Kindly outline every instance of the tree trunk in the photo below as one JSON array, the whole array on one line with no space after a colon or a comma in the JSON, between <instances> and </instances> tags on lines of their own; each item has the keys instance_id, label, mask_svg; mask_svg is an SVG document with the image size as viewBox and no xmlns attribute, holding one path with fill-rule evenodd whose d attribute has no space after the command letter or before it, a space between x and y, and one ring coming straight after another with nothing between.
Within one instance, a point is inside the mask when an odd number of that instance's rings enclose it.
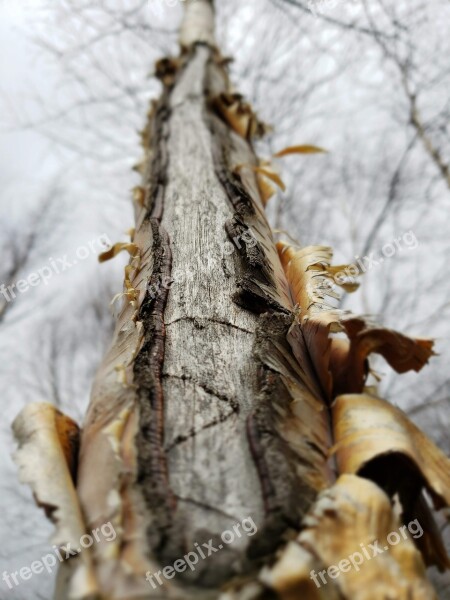
<instances>
[{"instance_id":1,"label":"tree trunk","mask_svg":"<svg viewBox=\"0 0 450 600\"><path fill-rule=\"evenodd\" d=\"M158 61L156 71L165 86L160 100L154 103L142 136L145 155L140 166L144 181L134 192L136 227L131 243L116 245L102 256L104 260L125 249L132 256L125 272L124 298L112 345L98 373L81 436L75 494L67 480L64 494L54 492L35 473L36 450L48 443L40 437L27 446L35 434L36 415L22 415L14 426L23 446L18 453L24 479L31 482L39 502L48 508L59 527L54 543L77 542L82 531L91 532L110 522L118 536L112 541L101 540L63 565L56 598L217 598L225 584L230 591L222 597L319 598L308 571L337 562L362 541L387 534L399 522L386 494L402 493L412 517L424 482L440 501L449 502L438 481L444 476L437 467L421 468L436 449L426 446L419 458L412 451L418 439L400 414L388 411L384 401L363 395L369 350L381 353L398 371L421 368L431 354L431 344L370 327L361 319L345 320L322 301L328 289L321 287L333 273L328 249L313 247L299 253L282 245L276 248L263 208L267 187L262 178L274 174L256 158L251 139L265 130L247 103L230 89L225 60L214 44L212 6L208 0L188 0L180 38L181 56ZM346 453L348 430L341 425L351 418L354 400L384 426L387 417L400 424L403 437L398 449L416 465L417 487L384 481L375 462L389 450L359 449L367 460L350 462ZM418 551L409 537L398 552L370 571L370 587L384 582L379 594L396 593L398 598L433 598ZM147 577L211 541L216 551L156 588ZM367 580L360 589L351 575L319 591L321 598L366 598ZM45 427L67 447L67 431L46 408ZM247 521L256 529L225 544L222 534ZM303 534L289 544L272 570L259 571L299 532L303 520ZM333 436L337 445L338 473L344 474L335 485L336 465L329 459ZM348 347L331 340L331 332L339 330L348 335ZM47 457L63 470L65 452L49 452ZM433 558L441 566L446 562L441 545ZM366 437L363 418L352 425ZM405 575L407 559L417 565ZM328 534L336 548L322 544Z\"/></svg>"},{"instance_id":2,"label":"tree trunk","mask_svg":"<svg viewBox=\"0 0 450 600\"><path fill-rule=\"evenodd\" d=\"M199 542L217 541L222 531L250 516L258 526L258 534L222 549L185 576L201 585L218 586L235 574L247 572L254 562L248 556L256 557L275 547L286 528L297 523L315 496L315 490L298 473L298 458L276 429L277 413L289 413L290 396L277 374L268 369L261 358L265 335L273 336L267 325L285 340L292 306L286 281L263 210L254 173L245 167L245 176L236 172L236 165L258 165L249 136L241 137L222 120L216 105L222 94L229 94L229 84L222 57L212 44L213 13L207 1L189 3L181 36L182 52L180 58L161 61L156 68L166 88L153 109L143 137L150 144L145 150L143 187L137 190L137 227L134 241L142 259L151 253L152 259L148 288L141 288L134 318L142 327L142 338L127 383L130 387L136 419L137 485L145 503L148 547L162 564L170 564ZM95 392L83 433L78 488L86 512L92 512L92 504L105 499L90 495L94 473L103 472L103 466L93 460L90 441L99 408ZM256 117L244 105L242 119L256 125ZM96 458L101 464L105 458L99 453ZM99 507L103 520L108 515ZM308 465L308 452L302 458Z\"/></svg>"}]
</instances>

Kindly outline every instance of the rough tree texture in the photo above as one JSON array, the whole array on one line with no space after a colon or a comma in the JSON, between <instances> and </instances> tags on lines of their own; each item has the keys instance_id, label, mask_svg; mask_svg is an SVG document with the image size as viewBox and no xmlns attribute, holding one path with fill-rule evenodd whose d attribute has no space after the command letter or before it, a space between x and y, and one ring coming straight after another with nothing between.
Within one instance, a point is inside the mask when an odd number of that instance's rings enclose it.
<instances>
[{"instance_id":1,"label":"rough tree texture","mask_svg":"<svg viewBox=\"0 0 450 600\"><path fill-rule=\"evenodd\" d=\"M49 405L30 406L17 418L14 428L21 447L17 454L23 480L31 484L37 499L57 525L56 544L72 541L110 521L118 534L113 542L100 541L63 565L55 598L143 599L148 598L343 598L354 600L373 598L426 599L435 597L425 575L425 563L447 568L449 562L422 490L426 487L437 509L449 504L448 459L409 422L406 416L366 388L369 353L380 353L396 371L420 370L432 354L432 341L412 339L335 310L328 299L337 295L331 281L346 266L331 267L332 250L318 246L298 250L280 242L276 248L263 208L272 191L267 179L283 184L271 166L255 157L251 141L266 129L243 98L231 90L225 60L214 45L212 5L206 0L187 1L179 57L159 60L155 70L164 87L160 100L153 103L142 136L145 157L138 167L144 180L134 191L136 226L129 243L118 243L99 258L105 261L123 250L130 254L114 339L94 382L90 406L82 428L79 454L77 427ZM336 564L364 543L370 543L416 517L428 526L421 542L406 536L396 550L372 562L362 577L355 570L318 590L308 573ZM210 539L218 547L221 533L249 516L259 528L255 536L243 536L155 590L144 578ZM319 152L312 146L294 146L277 154ZM350 292L357 286L344 278L337 282Z\"/></svg>"},{"instance_id":2,"label":"rough tree texture","mask_svg":"<svg viewBox=\"0 0 450 600\"><path fill-rule=\"evenodd\" d=\"M249 259L228 251L226 227L242 251L254 240L247 230L246 221L273 247L271 257L259 243L248 250L256 255L253 277L261 276L268 288L268 298L260 300L268 310L276 291L272 271L280 268L267 225L256 213L254 203L230 168L237 163L255 163L255 157L248 143L232 133L214 112L208 100L226 89L226 77L218 62L218 56L209 46L199 44L189 48L177 70L175 83L156 108L150 136L154 159L145 201L159 228L162 251L167 258L161 275L174 280L170 287L156 284L143 301L138 318L151 333L135 361L134 376L140 406L139 475L147 505L155 516L156 524L149 532L152 545L167 562L172 562L196 542L207 541L250 514L262 528L266 519L277 513L271 526L283 531L288 520L301 516L298 497L308 497L308 492L295 475L295 463L287 447L271 429L270 401L267 410L259 364L253 353L258 315L232 301L239 280L247 275ZM206 584L217 584L245 565L245 548L232 545L202 564L192 576ZM153 359L155 365L150 373L148 367Z\"/></svg>"}]
</instances>

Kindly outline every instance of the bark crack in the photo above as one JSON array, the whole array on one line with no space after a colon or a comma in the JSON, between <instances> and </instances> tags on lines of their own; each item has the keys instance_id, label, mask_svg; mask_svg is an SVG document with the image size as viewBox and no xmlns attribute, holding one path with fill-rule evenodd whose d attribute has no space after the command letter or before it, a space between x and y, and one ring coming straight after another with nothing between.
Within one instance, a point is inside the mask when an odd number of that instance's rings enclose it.
<instances>
[{"instance_id":1,"label":"bark crack","mask_svg":"<svg viewBox=\"0 0 450 600\"><path fill-rule=\"evenodd\" d=\"M134 382L137 387L137 396L140 409L140 427L137 435L138 459L138 480L147 505L158 517L162 528L167 527L171 514L175 508L175 501L169 486L166 457L163 446L164 434L164 425L162 375L165 339L164 310L167 299L168 289L159 285L161 279L170 275L171 265L171 255L168 235L155 219L150 219L153 233L154 268L149 284L159 290L157 296L147 293L141 306L138 319L144 324L144 343L134 362ZM151 527L148 532L153 536L156 528Z\"/></svg>"},{"instance_id":2,"label":"bark crack","mask_svg":"<svg viewBox=\"0 0 450 600\"><path fill-rule=\"evenodd\" d=\"M201 433L202 432L210 428L223 423L231 417L239 412L238 408L232 407L232 410L228 414L224 414L217 417L212 420L201 427L197 428L191 428L188 433L176 436L170 445L166 447L165 451L168 453L176 447Z\"/></svg>"},{"instance_id":3,"label":"bark crack","mask_svg":"<svg viewBox=\"0 0 450 600\"><path fill-rule=\"evenodd\" d=\"M237 522L239 519L236 515L232 515L213 506L203 502L201 502L192 498L187 497L183 497L177 494L176 499L182 501L187 502L193 504L197 506L218 514L227 518L229 518Z\"/></svg>"},{"instance_id":4,"label":"bark crack","mask_svg":"<svg viewBox=\"0 0 450 600\"><path fill-rule=\"evenodd\" d=\"M205 327L202 322L209 322L233 328L245 333L254 334L254 332L236 325L228 321L224 321L210 317L201 317L183 316L166 323L166 327L167 327L181 321L192 321L197 328L201 328Z\"/></svg>"},{"instance_id":5,"label":"bark crack","mask_svg":"<svg viewBox=\"0 0 450 600\"><path fill-rule=\"evenodd\" d=\"M138 319L144 326L144 342L134 362L134 381L139 409L139 430L136 436L136 444L138 451L138 465L137 482L140 486L147 507L152 515L152 521L159 524L147 527L147 535L151 548L156 550L163 545L171 525L176 505L176 500L170 488L166 455L164 449L164 396L162 382L162 374L165 351L165 332L164 315L169 289L163 282L171 280L172 258L169 236L161 224L163 213L169 158L167 146L170 134L170 87L165 86L161 99L155 106L150 135L154 149L146 183L146 214L144 219L150 222L152 233L153 272L147 284L145 296L139 310Z\"/></svg>"},{"instance_id":6,"label":"bark crack","mask_svg":"<svg viewBox=\"0 0 450 600\"><path fill-rule=\"evenodd\" d=\"M188 381L199 387L208 394L215 397L220 400L227 403L233 408L233 412L239 412L239 404L237 400L229 397L221 393L209 386L203 383L199 382L196 378L185 374L181 375L174 374L170 373L165 373L162 375L165 379L166 377L175 378L184 381Z\"/></svg>"}]
</instances>

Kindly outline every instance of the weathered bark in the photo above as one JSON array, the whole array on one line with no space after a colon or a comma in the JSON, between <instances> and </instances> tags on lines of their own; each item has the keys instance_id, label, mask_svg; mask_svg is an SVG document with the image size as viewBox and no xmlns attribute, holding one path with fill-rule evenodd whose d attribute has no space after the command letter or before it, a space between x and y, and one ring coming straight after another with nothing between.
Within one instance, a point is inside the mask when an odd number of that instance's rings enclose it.
<instances>
[{"instance_id":1,"label":"weathered bark","mask_svg":"<svg viewBox=\"0 0 450 600\"><path fill-rule=\"evenodd\" d=\"M280 243L276 248L263 209L269 190L261 177L279 178L253 152L252 137L265 131L247 103L230 89L225 61L214 44L212 6L208 0L189 0L181 33L181 56L159 60L155 70L164 87L160 100L153 104L142 136L145 155L138 168L144 180L134 191L136 226L131 243L117 244L101 256L102 261L125 249L132 256L125 270L123 301L112 344L97 374L83 428L77 470L71 458L64 418L47 406L26 409L13 426L22 447L17 455L24 479L32 485L39 503L45 506L58 527L55 542L74 539L111 521L118 536L112 541L101 540L62 567L55 598L143 599L148 598L284 598L365 600L390 594L401 600L435 598L425 576L425 563L447 568L449 562L437 531L431 524L420 544L407 536L397 551L372 564L363 579L353 572L317 591L308 571L332 566L361 543L383 536L413 517L434 522L421 490L426 487L438 508L448 505L448 459L398 411L366 389L369 353L379 352L397 372L420 370L432 354L432 341L414 339L369 324L363 317L349 317L328 304L329 297L338 297L330 281L353 290L355 283L336 279L345 266L331 267L332 250L318 246L297 250ZM156 589L146 581L146 572L154 573L210 539L219 550ZM248 517L258 526L255 535L238 537L233 544L221 544L220 534ZM294 146L284 152L311 152L312 146ZM51 480L51 462L60 475L60 484ZM392 497L398 497L402 512L392 506ZM51 442L45 442L44 431L51 431Z\"/></svg>"},{"instance_id":2,"label":"weathered bark","mask_svg":"<svg viewBox=\"0 0 450 600\"><path fill-rule=\"evenodd\" d=\"M166 473L165 481L155 487L155 472L149 469L149 441L141 432L139 449L142 482L147 504L155 512L159 527L151 529L151 544L165 561L171 562L192 545L212 538L250 514L259 527L259 533L252 541L252 552L266 551L268 545L277 546L278 535L267 537L266 527L280 534L290 524L295 524L314 496L313 491L296 477L294 455L274 431L273 396L280 393L275 377L267 391L267 377L254 353L259 316L253 310L279 312L284 308L276 304L279 293L273 274L280 269L268 225L263 217L253 176L248 177L253 186L246 189L232 168L239 164L258 164L251 145L223 123L211 105L211 99L228 90L228 82L217 52L208 45L195 43L187 49L174 84L156 110L164 115L150 139L156 160L159 155L166 157L164 165L160 161L162 189L150 186L149 194L162 193L162 209L155 204L148 212L159 211L160 225L167 233L172 257L171 276L174 281L169 290L163 318L165 326L159 412L161 416L159 446L161 467ZM192 575L195 580L213 586L249 566L246 556L246 539L241 548L228 547L203 564ZM148 393L140 396L142 432L144 414L154 425L154 412L149 408ZM251 293L252 279L260 280L268 289L255 303ZM226 231L242 254L225 252ZM248 226L260 240L256 246L247 248L253 241L248 234ZM243 292L236 303L232 298L241 279ZM159 175L152 168L151 179ZM144 359L143 369L148 369L148 362ZM135 383L140 384L135 368ZM161 135L165 127L168 137Z\"/></svg>"},{"instance_id":3,"label":"weathered bark","mask_svg":"<svg viewBox=\"0 0 450 600\"><path fill-rule=\"evenodd\" d=\"M216 536L233 524L250 514L261 527L266 513L279 508L276 524L281 532L290 517L295 518L301 482L295 481L294 464L286 459L287 450L277 437L268 432L268 440L260 440L259 428L247 429L247 422L262 402L262 383L257 373L261 366L253 354L259 316L232 301L238 279L246 274L244 260L237 254L225 254L226 224L232 225L235 212L233 202L242 203L251 215L252 199L234 183L233 164L256 162L250 146L233 136L208 105L209 95L223 91L226 83L210 47L196 44L191 48L174 86L157 109L164 117L151 138L154 152L167 157L161 175L151 172L165 181L160 188L150 187L150 192L162 193L159 227L166 232L165 251L172 256L165 275L174 278L169 290L160 286L159 297L167 296L165 307L161 301L161 338L156 342L151 338L136 358L134 377L140 404L139 458L141 483L147 503L157 520L157 527L150 530L151 544L167 562L172 562L187 548ZM240 564L236 560L237 549L233 547L224 549L194 573L195 578L213 584L229 577L233 568L243 569L245 547L240 550ZM254 431L254 454L264 453L262 446L274 446L264 468L259 465L265 458L251 455L247 431ZM261 468L268 470L267 477L285 482L283 491L273 480L261 492ZM149 357L153 351L163 359L160 373L154 367L149 375ZM146 330L153 328L145 313L145 299L139 315ZM261 426L271 431L270 415L261 411ZM261 250L261 268L272 269L269 260ZM145 385L145 378L156 378L157 391ZM165 127L168 132L168 138L159 137ZM236 242L245 248L241 234ZM148 214L159 209L155 203Z\"/></svg>"},{"instance_id":4,"label":"weathered bark","mask_svg":"<svg viewBox=\"0 0 450 600\"><path fill-rule=\"evenodd\" d=\"M208 1L189 2L181 36L182 52L179 58L160 61L156 70L165 87L161 98L153 107L143 136L146 153L142 166L143 184L136 191L136 232L130 252L138 259L130 288L140 292L130 309L127 302L136 295L127 296L118 322L116 339L95 384L90 408L83 429L77 488L89 529L112 517L127 530L117 505L115 515L106 504L107 489L118 488L117 475L103 480L104 494L95 487L96 473L111 471L110 458L102 445L107 424L126 406L134 418L136 478L129 482L129 492L136 497L131 503L145 506L141 524L147 532L141 541L148 555L163 565L172 563L196 544L212 540L218 545L220 533L249 516L257 525L258 533L227 546L198 565L195 571L179 575L190 583L216 589L234 575L256 573L261 558L274 551L288 527L298 528L302 516L332 475L326 466L327 426L317 447L289 445L281 424L290 417L292 396L282 377L299 378L288 362L277 371L266 364L271 353L267 338L280 345L279 355L292 355L285 338L292 321L292 301L264 211L252 165L258 165L249 134L261 127L251 109L234 96L241 112L237 118L248 122L248 134L243 137L229 126L220 106L231 92L222 57L212 43L212 10ZM127 362L118 357L119 338L131 327L134 336L132 358ZM125 366L127 391L119 391L111 376L118 363ZM112 594L112 581L108 570L102 583ZM111 413L106 404L111 399L115 407ZM132 417L126 414L126 428Z\"/></svg>"}]
</instances>

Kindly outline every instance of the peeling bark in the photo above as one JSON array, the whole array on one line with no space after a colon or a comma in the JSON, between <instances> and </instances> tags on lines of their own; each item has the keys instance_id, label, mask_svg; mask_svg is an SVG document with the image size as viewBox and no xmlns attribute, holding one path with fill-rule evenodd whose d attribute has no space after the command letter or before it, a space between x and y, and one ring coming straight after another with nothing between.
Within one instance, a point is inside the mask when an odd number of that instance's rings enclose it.
<instances>
[{"instance_id":1,"label":"peeling bark","mask_svg":"<svg viewBox=\"0 0 450 600\"><path fill-rule=\"evenodd\" d=\"M142 135L144 158L137 168L143 181L133 192L136 226L130 243L120 243L101 255L103 261L126 249L132 258L125 270L123 301L112 344L97 374L82 432L79 456L67 450L67 440L60 430L65 418L46 409L28 409L15 423L21 447L19 463L42 505L50 506L49 493L58 500L51 510L59 526L59 541L71 540L110 521L117 538L94 544L82 559L63 566L57 588L56 600L76 599L217 598L236 600L283 598L366 600L376 587L379 597L434 599L434 594L426 579L424 562L447 568L448 559L421 490L427 486L438 508L448 505L448 460L397 410L365 389L370 352L378 352L399 372L421 369L432 355L432 341L410 338L337 311L328 301L339 296L329 283L343 267L331 267L332 250L321 245L297 250L275 242L263 209L269 194L261 176L283 183L273 169L256 157L251 140L266 131L248 104L230 88L225 61L214 44L212 4L207 0L187 0L179 57L159 60L155 71L164 87L160 100L152 103ZM317 592L308 575L311 568L330 568L361 542L369 541L412 517L422 518L430 527L417 549L409 538L381 563L372 562L361 582L354 573ZM221 549L156 589L148 584L145 577L175 563L196 546L210 542ZM221 544L221 534L249 517L257 525L255 535L236 537L233 544ZM321 151L312 146L291 146L277 155ZM385 477L385 462L395 448L395 469ZM48 474L52 466L61 474L61 482L51 481ZM391 504L398 494L403 515ZM69 475L78 461L75 487ZM339 284L350 291L356 284L344 281ZM412 470L400 472L406 458ZM43 459L32 454L43 447Z\"/></svg>"}]
</instances>

